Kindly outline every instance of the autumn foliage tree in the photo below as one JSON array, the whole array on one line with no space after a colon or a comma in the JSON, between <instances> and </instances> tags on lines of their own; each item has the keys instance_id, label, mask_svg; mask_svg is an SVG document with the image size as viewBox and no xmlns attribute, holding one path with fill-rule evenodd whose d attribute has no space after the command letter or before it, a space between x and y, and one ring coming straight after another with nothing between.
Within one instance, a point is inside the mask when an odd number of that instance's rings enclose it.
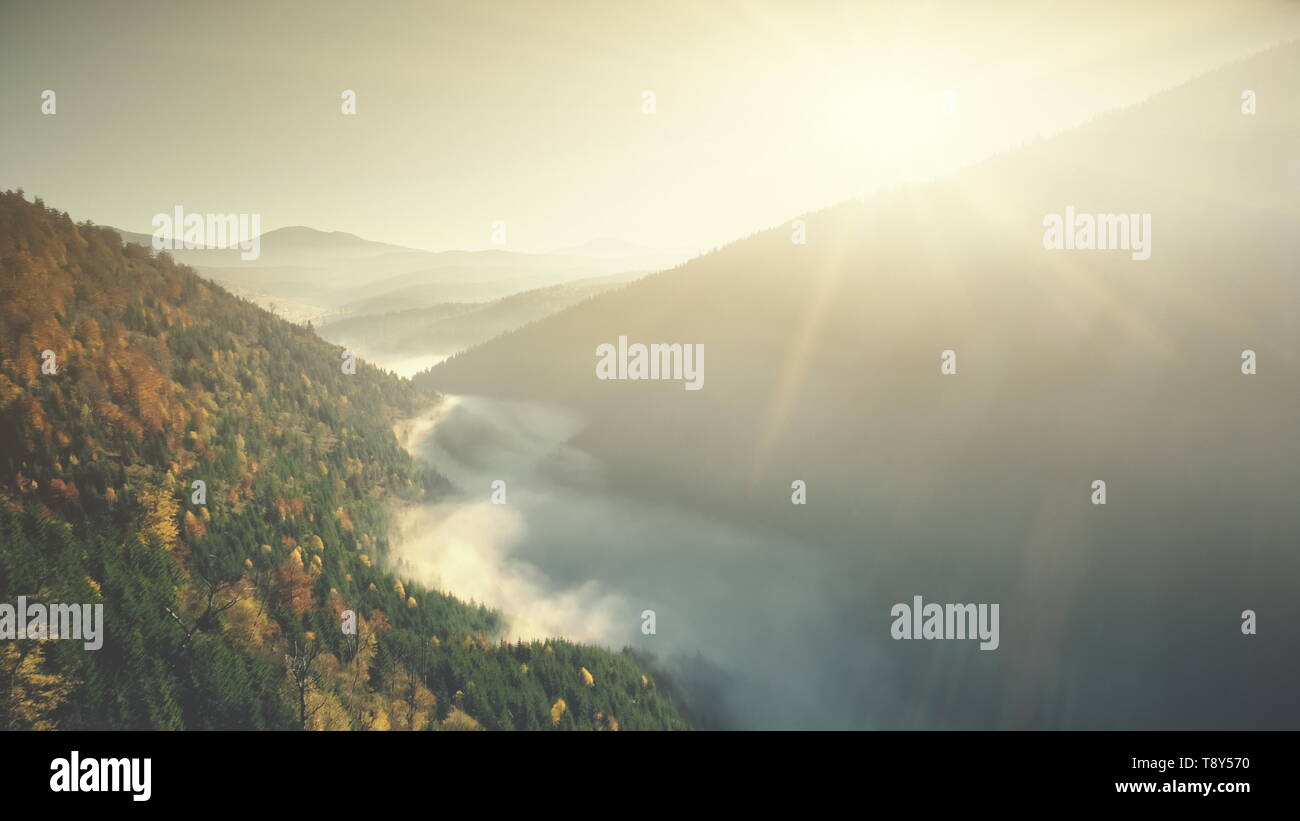
<instances>
[{"instance_id":1,"label":"autumn foliage tree","mask_svg":"<svg viewBox=\"0 0 1300 821\"><path fill-rule=\"evenodd\" d=\"M0 601L38 592L51 601L100 603L108 626L101 649L88 653L75 642L0 641L0 727L15 729L532 729L597 727L596 715L617 715L625 728L686 726L668 694L638 685L645 666L629 655L555 640L546 645L505 642L500 614L399 577L391 566L387 537L393 505L425 502L449 488L445 478L411 458L393 435L394 422L429 408L437 397L365 363L347 376L338 367L338 348L205 280L170 257L8 191L0 194ZM357 633L342 630L345 611L356 614ZM207 498L195 502L190 487L201 479ZM555 704L564 704L563 721L551 721Z\"/></svg>"}]
</instances>

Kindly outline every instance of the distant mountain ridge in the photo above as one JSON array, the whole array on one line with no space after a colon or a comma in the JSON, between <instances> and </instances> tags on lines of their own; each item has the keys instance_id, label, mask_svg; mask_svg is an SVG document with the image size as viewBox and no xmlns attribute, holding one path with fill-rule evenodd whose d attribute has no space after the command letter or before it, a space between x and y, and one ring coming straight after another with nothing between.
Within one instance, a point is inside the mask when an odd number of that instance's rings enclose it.
<instances>
[{"instance_id":1,"label":"distant mountain ridge","mask_svg":"<svg viewBox=\"0 0 1300 821\"><path fill-rule=\"evenodd\" d=\"M488 302L526 291L594 278L644 273L677 264L690 255L688 251L651 249L615 240L596 241L585 254L580 247L569 252L546 254L516 252L508 249L427 251L372 241L346 232L327 232L303 226L292 226L263 233L258 259L242 260L237 250L207 249L169 251L174 258L258 304L295 321L323 321L454 302ZM152 236L115 229L125 241L152 247Z\"/></svg>"},{"instance_id":2,"label":"distant mountain ridge","mask_svg":"<svg viewBox=\"0 0 1300 821\"><path fill-rule=\"evenodd\" d=\"M520 292L489 302L443 303L422 307L411 307L387 313L362 312L320 325L316 330L322 337L355 351L359 356L395 370L402 375L410 375L470 347L544 317L576 303L625 284L631 276L596 278ZM418 291L396 291L406 305L422 305L425 301Z\"/></svg>"}]
</instances>

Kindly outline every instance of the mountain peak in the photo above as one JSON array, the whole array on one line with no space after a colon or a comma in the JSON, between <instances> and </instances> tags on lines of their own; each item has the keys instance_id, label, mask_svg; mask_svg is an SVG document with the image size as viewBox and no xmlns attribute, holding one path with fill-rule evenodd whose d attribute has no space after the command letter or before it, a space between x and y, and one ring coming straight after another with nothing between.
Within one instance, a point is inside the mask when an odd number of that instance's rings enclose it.
<instances>
[{"instance_id":1,"label":"mountain peak","mask_svg":"<svg viewBox=\"0 0 1300 821\"><path fill-rule=\"evenodd\" d=\"M354 244L369 245L376 245L383 244L362 238L354 234L340 231L325 231L301 225L280 228L266 232L262 236L263 241L274 239L277 243L290 244L336 245L350 245Z\"/></svg>"}]
</instances>

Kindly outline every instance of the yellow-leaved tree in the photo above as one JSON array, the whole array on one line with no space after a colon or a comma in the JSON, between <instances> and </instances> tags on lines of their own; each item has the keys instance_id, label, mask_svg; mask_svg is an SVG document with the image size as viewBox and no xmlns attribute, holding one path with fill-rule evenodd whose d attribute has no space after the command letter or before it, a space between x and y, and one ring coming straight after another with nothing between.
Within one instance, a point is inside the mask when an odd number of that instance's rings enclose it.
<instances>
[{"instance_id":1,"label":"yellow-leaved tree","mask_svg":"<svg viewBox=\"0 0 1300 821\"><path fill-rule=\"evenodd\" d=\"M175 545L179 532L177 517L180 504L175 495L173 483L165 481L161 483L150 483L143 486L136 495L144 511L139 527L139 537L142 542L147 544L151 537L156 538L168 551Z\"/></svg>"},{"instance_id":2,"label":"yellow-leaved tree","mask_svg":"<svg viewBox=\"0 0 1300 821\"><path fill-rule=\"evenodd\" d=\"M43 672L44 648L34 642L22 642L0 641L0 674L9 684L9 691L0 695L3 705L0 709L0 729L13 730L57 730L52 714L67 698L73 687L59 675Z\"/></svg>"}]
</instances>

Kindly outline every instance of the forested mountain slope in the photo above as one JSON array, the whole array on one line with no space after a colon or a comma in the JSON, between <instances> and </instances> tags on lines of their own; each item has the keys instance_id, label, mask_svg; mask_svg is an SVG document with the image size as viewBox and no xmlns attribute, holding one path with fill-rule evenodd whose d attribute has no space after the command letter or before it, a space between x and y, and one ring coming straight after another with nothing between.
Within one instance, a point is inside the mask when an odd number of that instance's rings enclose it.
<instances>
[{"instance_id":1,"label":"forested mountain slope","mask_svg":"<svg viewBox=\"0 0 1300 821\"><path fill-rule=\"evenodd\" d=\"M166 255L122 243L117 235L6 191L0 197L0 600L12 604L19 595L45 603L102 603L106 635L101 650L85 650L81 641L0 641L0 725L8 729L207 728L411 729L510 728L685 728L668 692L630 655L559 641L508 644L495 613L411 583L386 568L388 511L439 494L446 481L412 461L392 433L392 423L437 399L364 363L345 375L339 349L198 277ZM356 612L357 632L344 633L345 611Z\"/></svg>"}]
</instances>

